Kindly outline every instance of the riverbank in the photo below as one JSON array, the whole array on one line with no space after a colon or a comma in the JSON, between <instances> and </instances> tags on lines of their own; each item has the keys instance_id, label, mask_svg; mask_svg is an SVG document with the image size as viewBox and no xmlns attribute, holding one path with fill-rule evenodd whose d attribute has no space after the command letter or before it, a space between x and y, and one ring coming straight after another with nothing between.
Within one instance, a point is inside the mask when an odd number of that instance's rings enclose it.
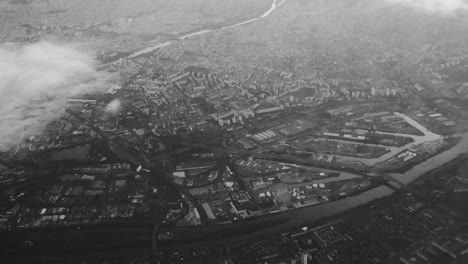
<instances>
[{"instance_id":1,"label":"riverbank","mask_svg":"<svg viewBox=\"0 0 468 264\"><path fill-rule=\"evenodd\" d=\"M460 154L459 156L452 160L442 166L436 168L430 171L416 180L415 179L414 183L425 181L429 178L442 171L446 170L446 169L456 165L464 160L468 158L468 153L462 153L464 154Z\"/></svg>"},{"instance_id":2,"label":"riverbank","mask_svg":"<svg viewBox=\"0 0 468 264\"><path fill-rule=\"evenodd\" d=\"M378 187L353 197L349 197L345 199L309 207L296 209L287 212L289 220L283 224L272 228L264 228L248 235L242 234L235 239L230 238L222 240L210 241L204 240L200 245L204 247L215 246L222 246L224 242L229 244L234 243L240 243L243 241L251 241L266 238L274 233L278 234L290 231L295 228L306 225L316 225L330 220L334 218L339 214L344 213L343 217L356 217L355 213L366 207L379 202L382 198L386 197L399 190L385 186ZM468 152L468 134L461 139L456 146L444 152L439 153L429 158L422 163L412 167L407 173L409 175L401 174L395 174L401 179L403 178L405 183L409 183L413 180L431 173L439 169L444 168L446 163L451 161L464 153ZM166 245L162 244L159 250L171 250L173 245ZM259 222L258 226L267 226L261 223L261 218L259 218ZM277 215L271 215L264 218L273 218Z\"/></svg>"},{"instance_id":3,"label":"riverbank","mask_svg":"<svg viewBox=\"0 0 468 264\"><path fill-rule=\"evenodd\" d=\"M383 185L360 194L335 201L308 207L304 207L278 214L269 215L262 217L255 218L248 222L249 226L254 228L249 228L249 232L243 232L244 229L243 222L235 223L231 226L236 229L235 236L229 236L225 235L225 225L202 227L193 229L188 227L184 228L178 228L167 230L161 228L159 232L169 232L186 234L190 230L198 233L196 240L184 241L179 240L177 244L173 241L159 242L158 247L159 250L168 250L181 247L184 248L216 247L240 242L250 240L254 240L269 236L286 232L303 225L308 225L324 218L337 215L357 206L365 204L373 200L390 195L394 191ZM270 225L271 222L280 224ZM214 237L209 235L214 233Z\"/></svg>"},{"instance_id":4,"label":"riverbank","mask_svg":"<svg viewBox=\"0 0 468 264\"><path fill-rule=\"evenodd\" d=\"M461 140L456 145L449 149L443 152L438 153L438 154L428 158L415 166L412 167L404 173L391 173L392 177L397 180L404 184L408 184L412 182L422 176L425 175L433 170L438 168L450 162L458 157L463 154L468 153L468 133L461 136Z\"/></svg>"},{"instance_id":5,"label":"riverbank","mask_svg":"<svg viewBox=\"0 0 468 264\"><path fill-rule=\"evenodd\" d=\"M138 57L155 51L161 48L171 45L175 41L181 41L191 37L217 31L235 28L236 27L251 23L264 18L268 16L278 7L285 3L286 0L273 0L270 5L269 9L263 12L260 11L256 12L251 12L257 14L255 17L245 20L247 15L243 15L236 19L233 19L229 21L216 24L203 29L197 30L192 30L184 34L180 34L179 36L161 43L148 47L131 52L125 57L130 59ZM99 66L100 67L104 67L116 62L122 58L122 57L119 58ZM232 20L232 24L227 22L231 22ZM241 22L234 22L239 21Z\"/></svg>"},{"instance_id":6,"label":"riverbank","mask_svg":"<svg viewBox=\"0 0 468 264\"><path fill-rule=\"evenodd\" d=\"M407 163L403 163L396 167L386 169L382 170L382 172L389 173L404 173L412 168L425 161L444 152L449 150L461 141L462 138L453 138L447 140L448 144L444 146L437 151L428 155L421 156L414 158L414 159Z\"/></svg>"}]
</instances>

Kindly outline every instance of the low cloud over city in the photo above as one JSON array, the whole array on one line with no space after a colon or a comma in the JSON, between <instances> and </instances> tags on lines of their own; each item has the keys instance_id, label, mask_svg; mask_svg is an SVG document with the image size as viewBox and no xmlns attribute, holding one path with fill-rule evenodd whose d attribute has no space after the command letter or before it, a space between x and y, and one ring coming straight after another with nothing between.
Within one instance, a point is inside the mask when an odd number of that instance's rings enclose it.
<instances>
[{"instance_id":1,"label":"low cloud over city","mask_svg":"<svg viewBox=\"0 0 468 264\"><path fill-rule=\"evenodd\" d=\"M468 10L468 2L465 0L387 0L388 2L395 3L406 4L414 8L422 11L426 11L446 14L450 14L456 11L461 10Z\"/></svg>"},{"instance_id":2,"label":"low cloud over city","mask_svg":"<svg viewBox=\"0 0 468 264\"><path fill-rule=\"evenodd\" d=\"M58 116L64 113L64 106L67 98L78 95L91 90L97 90L103 87L108 78L107 74L96 72L93 58L71 47L44 42L39 42L20 47L9 45L0 46L0 93L0 150L4 151L18 143L22 137L34 135L44 129L45 125Z\"/></svg>"}]
</instances>

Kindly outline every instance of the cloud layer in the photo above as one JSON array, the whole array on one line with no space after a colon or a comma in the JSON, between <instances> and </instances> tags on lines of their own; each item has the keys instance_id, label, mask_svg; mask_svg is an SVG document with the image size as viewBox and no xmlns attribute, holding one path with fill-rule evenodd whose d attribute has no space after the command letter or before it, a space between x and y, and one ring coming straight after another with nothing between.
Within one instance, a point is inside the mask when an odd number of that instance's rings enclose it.
<instances>
[{"instance_id":1,"label":"cloud layer","mask_svg":"<svg viewBox=\"0 0 468 264\"><path fill-rule=\"evenodd\" d=\"M44 42L40 42L20 47L0 46L0 151L4 151L17 144L23 134L27 136L34 135L41 132L47 123L64 113L66 100L70 97L101 88L107 79L107 74L95 71L95 63L91 57L70 47L57 45Z\"/></svg>"},{"instance_id":2,"label":"cloud layer","mask_svg":"<svg viewBox=\"0 0 468 264\"><path fill-rule=\"evenodd\" d=\"M468 2L465 0L387 0L388 2L393 3L406 4L416 9L425 11L441 13L446 13L444 14L452 13L458 10L468 10Z\"/></svg>"}]
</instances>

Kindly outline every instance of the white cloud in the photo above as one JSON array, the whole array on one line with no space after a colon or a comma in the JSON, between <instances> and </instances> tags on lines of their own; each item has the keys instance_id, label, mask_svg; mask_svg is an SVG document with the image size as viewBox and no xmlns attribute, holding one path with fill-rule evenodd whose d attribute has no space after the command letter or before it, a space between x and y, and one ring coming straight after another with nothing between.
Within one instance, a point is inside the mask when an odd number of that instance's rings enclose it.
<instances>
[{"instance_id":1,"label":"white cloud","mask_svg":"<svg viewBox=\"0 0 468 264\"><path fill-rule=\"evenodd\" d=\"M110 113L115 115L118 114L118 113L121 108L121 104L119 99L113 99L106 107L106 111Z\"/></svg>"},{"instance_id":2,"label":"white cloud","mask_svg":"<svg viewBox=\"0 0 468 264\"><path fill-rule=\"evenodd\" d=\"M421 10L433 12L444 13L452 13L458 10L468 10L468 3L464 0L387 0L388 2L393 3L406 4L416 9Z\"/></svg>"},{"instance_id":3,"label":"white cloud","mask_svg":"<svg viewBox=\"0 0 468 264\"><path fill-rule=\"evenodd\" d=\"M47 123L64 113L66 99L83 93L102 88L109 74L95 71L94 62L91 57L68 46L61 46L44 42L40 42L20 47L6 46L0 46L0 150L5 150L17 143L23 133L27 136L34 135L41 132Z\"/></svg>"}]
</instances>

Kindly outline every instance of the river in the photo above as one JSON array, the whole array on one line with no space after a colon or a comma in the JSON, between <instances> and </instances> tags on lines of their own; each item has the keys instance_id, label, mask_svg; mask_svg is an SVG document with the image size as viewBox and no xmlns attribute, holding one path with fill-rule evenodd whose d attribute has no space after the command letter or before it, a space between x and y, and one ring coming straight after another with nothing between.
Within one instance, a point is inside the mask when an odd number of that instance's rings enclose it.
<instances>
[{"instance_id":1,"label":"river","mask_svg":"<svg viewBox=\"0 0 468 264\"><path fill-rule=\"evenodd\" d=\"M178 37L177 40L162 42L164 43L159 43L137 51L128 56L127 58L131 59L142 55L150 53L160 48L166 47L170 45L175 41L179 41L187 39L196 36L206 34L211 32L220 31L233 28L251 23L264 18L270 15L275 9L279 7L287 1L285 0L273 0L270 8L258 17L254 18L244 21L231 25L222 27L218 29L205 29ZM111 62L104 65L101 65L101 67L109 65L114 62Z\"/></svg>"},{"instance_id":2,"label":"river","mask_svg":"<svg viewBox=\"0 0 468 264\"><path fill-rule=\"evenodd\" d=\"M381 186L362 193L357 196L351 197L341 200L310 207L303 211L299 212L298 218L303 218L315 220L335 214L340 213L357 206L385 196L390 195L393 191L387 187ZM448 150L432 157L414 167L405 173L393 173L391 176L403 183L408 184L431 171L453 160L462 154L467 153L468 151L468 133L463 135L463 139L455 146Z\"/></svg>"},{"instance_id":3,"label":"river","mask_svg":"<svg viewBox=\"0 0 468 264\"><path fill-rule=\"evenodd\" d=\"M430 131L422 125L415 120L408 116L404 114L398 113L393 113L404 119L407 123L411 125L423 133L423 136L416 135L375 131L377 133L396 136L407 137L413 138L414 142L401 147L387 147L387 149L391 151L377 158L366 159L366 158L353 157L338 155L335 156L340 160L351 161L357 161L362 163L368 166L371 166L375 164L386 160L392 157L405 150L420 144L427 142L439 140L443 139L443 137Z\"/></svg>"},{"instance_id":4,"label":"river","mask_svg":"<svg viewBox=\"0 0 468 264\"><path fill-rule=\"evenodd\" d=\"M178 250L187 247L191 248L229 246L238 242L254 240L291 231L297 227L310 226L322 219L336 215L358 206L363 205L377 199L390 195L393 191L389 188L385 186L380 186L356 196L348 197L344 199L316 205L309 207L305 207L254 219L247 222L240 222L232 224L228 226L214 226L210 229L209 227L172 228L168 229L164 228L160 231L165 232L170 231L183 237L188 233L192 233L197 230L198 235L195 239L184 240L174 243L170 241L158 241L158 249L163 250L173 249ZM218 235L223 230L236 235L220 236Z\"/></svg>"},{"instance_id":5,"label":"river","mask_svg":"<svg viewBox=\"0 0 468 264\"><path fill-rule=\"evenodd\" d=\"M462 140L455 146L448 150L430 158L421 163L402 174L400 173L395 173L389 174L394 178L399 181L403 183L408 184L412 182L421 176L453 160L462 154L467 153L468 151L468 133L462 135Z\"/></svg>"},{"instance_id":6,"label":"river","mask_svg":"<svg viewBox=\"0 0 468 264\"><path fill-rule=\"evenodd\" d=\"M389 195L393 193L391 189L385 186L380 186L355 196L332 202L325 203L309 207L288 211L288 221L281 225L261 230L252 234L244 235L234 238L237 239L250 239L254 236L264 234L284 232L296 227L309 224L315 221L338 214L358 206ZM454 147L429 159L414 167L404 174L390 174L396 179L404 183L409 183L430 171L454 159L460 155L468 151L468 133L463 135L463 139ZM258 17L217 29L206 29L181 36L176 40L159 43L135 52L127 57L131 59L170 45L175 41L181 41L196 36L233 28L251 23L268 16L277 8L286 2L286 0L273 0L270 8L264 13ZM398 148L389 148L391 152L375 159L365 159L345 157L340 158L360 161L367 165L371 165L377 162L385 160L406 148L425 142L437 140L441 139L441 136L431 132L411 118L403 114L395 113L403 118L409 123L425 134L421 136L394 133L395 136L411 136L415 141L408 145ZM280 217L280 214L270 216L273 217ZM224 242L232 240L225 238ZM350 177L350 175L342 176L343 177ZM264 221L260 219L257 221Z\"/></svg>"},{"instance_id":7,"label":"river","mask_svg":"<svg viewBox=\"0 0 468 264\"><path fill-rule=\"evenodd\" d=\"M298 227L314 225L319 220L341 214L349 210L368 203L374 200L388 196L392 194L393 190L386 186L382 185L354 196L339 200L301 208L256 219L249 222L251 224L261 226L270 223L276 219L288 219L279 224L263 228L258 228L257 231L245 233L240 232L238 236L233 236L219 240L210 240L209 234L203 240L203 242L195 243L199 246L207 246L205 247L228 245L245 240L254 240L263 237L288 232ZM468 133L466 133L463 138L456 146L425 161L403 174L392 174L396 179L404 183L409 183L429 172L447 163L468 151ZM178 244L167 247L170 248L185 245L177 243ZM165 247L164 243L161 244L163 251ZM352 175L347 175L344 177L349 177ZM242 230L242 226L239 226L240 230ZM177 232L177 228L173 231Z\"/></svg>"},{"instance_id":8,"label":"river","mask_svg":"<svg viewBox=\"0 0 468 264\"><path fill-rule=\"evenodd\" d=\"M323 218L342 213L358 206L389 195L393 193L393 190L385 186L381 186L352 197L349 197L345 199L309 207L288 212L291 216L291 219L285 224L277 229L285 230L309 223ZM395 179L403 183L408 184L431 171L451 161L460 155L468 152L468 133L466 133L458 144L450 149L435 156L415 166L405 173L394 173L390 175L395 178Z\"/></svg>"},{"instance_id":9,"label":"river","mask_svg":"<svg viewBox=\"0 0 468 264\"><path fill-rule=\"evenodd\" d=\"M362 204L369 202L375 199L383 197L391 194L392 190L384 186L382 186L362 193L357 196L347 198L339 201L322 204L318 206L313 206L299 212L296 218L302 218L316 220L320 218L329 216L333 214L338 214ZM468 152L468 132L462 136L462 140L457 145L446 151L438 154L413 167L408 171L404 173L394 173L390 175L401 183L408 184L431 171L451 161L461 155ZM429 131L407 116L402 115L409 123L423 132L425 136L412 136L417 138L419 143L424 140L437 140L440 136ZM410 145L418 144L416 142Z\"/></svg>"},{"instance_id":10,"label":"river","mask_svg":"<svg viewBox=\"0 0 468 264\"><path fill-rule=\"evenodd\" d=\"M290 231L301 226L310 226L322 219L336 215L365 204L377 199L391 195L395 191L384 185L383 185L353 196L339 200L301 208L256 219L249 222L251 224L261 226L276 219L288 219L277 225L264 228L258 228L256 232L241 233L237 236L226 238L222 240L210 240L209 236L206 237L206 241L200 244L207 247L229 244L244 240L254 240L262 237ZM450 149L435 156L415 166L405 173L401 174L395 173L390 175L397 180L405 184L411 183L413 181L429 172L447 163L468 151L468 133L466 133L458 144ZM353 178L352 173L340 176L346 178ZM395 185L395 187L400 187L400 185Z\"/></svg>"}]
</instances>

